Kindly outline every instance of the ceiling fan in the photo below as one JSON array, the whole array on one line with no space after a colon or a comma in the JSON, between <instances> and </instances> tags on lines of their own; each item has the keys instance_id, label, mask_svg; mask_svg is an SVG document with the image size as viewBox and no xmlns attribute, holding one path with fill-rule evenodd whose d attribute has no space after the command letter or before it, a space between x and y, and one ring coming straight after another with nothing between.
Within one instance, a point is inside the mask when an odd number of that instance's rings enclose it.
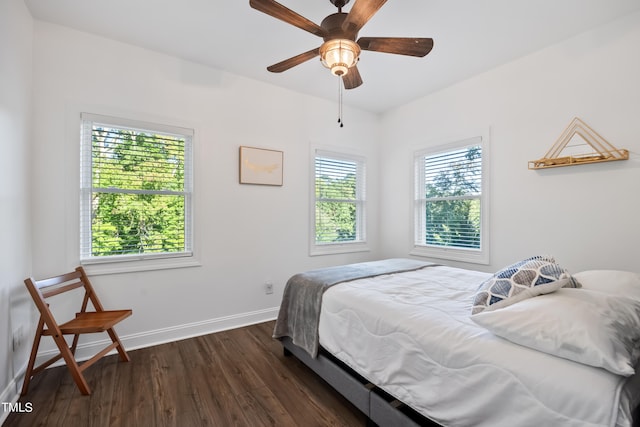
<instances>
[{"instance_id":1,"label":"ceiling fan","mask_svg":"<svg viewBox=\"0 0 640 427\"><path fill-rule=\"evenodd\" d=\"M343 13L342 9L350 0L329 0L332 4L338 8L338 12L328 16L318 25L304 17L273 0L250 0L250 7L323 38L324 42L321 46L267 67L270 72L279 73L319 56L324 66L330 69L333 74L342 78L345 89L352 89L360 86L363 82L357 67L361 50L373 51L419 57L423 57L429 53L433 46L433 38L370 37L357 38L360 30L384 4L388 0L356 0L348 13Z\"/></svg>"}]
</instances>

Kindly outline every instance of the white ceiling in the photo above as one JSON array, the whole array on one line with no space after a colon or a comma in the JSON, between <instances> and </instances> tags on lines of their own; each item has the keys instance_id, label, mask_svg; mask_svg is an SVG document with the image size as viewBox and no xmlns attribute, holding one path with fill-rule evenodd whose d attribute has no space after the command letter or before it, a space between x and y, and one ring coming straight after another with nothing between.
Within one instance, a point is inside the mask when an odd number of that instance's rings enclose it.
<instances>
[{"instance_id":1,"label":"white ceiling","mask_svg":"<svg viewBox=\"0 0 640 427\"><path fill-rule=\"evenodd\" d=\"M424 58L418 58L363 51L358 66L365 84L344 94L344 103L374 112L383 112L514 59L536 51L606 22L640 9L639 0L391 0L360 30L360 36L433 37L433 51ZM323 40L311 34L250 8L247 0L24 0L35 18L63 25L175 56L296 91L336 101L338 88L337 79L315 59L280 74L268 73L267 66L319 46ZM327 0L280 0L282 4L319 24L324 17L338 10ZM353 0L343 10L348 12L353 2L367 0Z\"/></svg>"}]
</instances>

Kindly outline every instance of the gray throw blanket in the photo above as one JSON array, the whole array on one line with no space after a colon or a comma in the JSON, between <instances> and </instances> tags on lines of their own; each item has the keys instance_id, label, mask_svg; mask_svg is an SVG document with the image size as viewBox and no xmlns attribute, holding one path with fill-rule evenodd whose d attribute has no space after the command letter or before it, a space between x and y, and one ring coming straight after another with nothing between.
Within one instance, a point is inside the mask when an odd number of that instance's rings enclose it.
<instances>
[{"instance_id":1,"label":"gray throw blanket","mask_svg":"<svg viewBox=\"0 0 640 427\"><path fill-rule=\"evenodd\" d=\"M294 344L304 349L313 357L317 356L319 346L318 335L319 319L323 293L330 287L343 282L385 274L416 270L434 264L408 259L387 259L387 260L359 263L320 269L294 275L288 281L285 288L273 336L275 339L287 336L291 337Z\"/></svg>"}]
</instances>

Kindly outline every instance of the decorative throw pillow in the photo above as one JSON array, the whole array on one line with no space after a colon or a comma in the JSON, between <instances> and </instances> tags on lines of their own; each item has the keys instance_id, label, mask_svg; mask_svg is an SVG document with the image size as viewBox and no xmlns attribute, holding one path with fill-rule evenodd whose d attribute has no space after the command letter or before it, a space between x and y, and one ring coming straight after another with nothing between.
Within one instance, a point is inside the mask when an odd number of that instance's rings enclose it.
<instances>
[{"instance_id":1,"label":"decorative throw pillow","mask_svg":"<svg viewBox=\"0 0 640 427\"><path fill-rule=\"evenodd\" d=\"M621 296L583 289L560 289L556 292L529 299L499 310L482 312L471 316L472 320L496 335L523 346L588 365L603 368L615 374L626 376L632 375L640 355L640 301Z\"/></svg>"},{"instance_id":2,"label":"decorative throw pillow","mask_svg":"<svg viewBox=\"0 0 640 427\"><path fill-rule=\"evenodd\" d=\"M472 312L474 314L487 310L493 310L510 305L528 298L556 291L562 287L580 288L580 283L576 280L564 269L555 263L555 259L550 256L535 256L523 260L504 268L496 273L490 278L481 284L474 298Z\"/></svg>"}]
</instances>

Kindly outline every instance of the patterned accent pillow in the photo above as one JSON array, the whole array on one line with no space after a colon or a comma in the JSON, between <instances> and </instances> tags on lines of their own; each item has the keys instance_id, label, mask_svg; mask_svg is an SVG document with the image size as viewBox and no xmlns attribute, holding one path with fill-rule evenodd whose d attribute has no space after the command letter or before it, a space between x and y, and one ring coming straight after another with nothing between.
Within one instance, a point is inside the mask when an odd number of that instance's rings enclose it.
<instances>
[{"instance_id":1,"label":"patterned accent pillow","mask_svg":"<svg viewBox=\"0 0 640 427\"><path fill-rule=\"evenodd\" d=\"M473 302L472 314L493 310L510 305L522 300L536 296L553 292L563 287L574 288L580 288L581 284L564 269L555 263L555 259L550 256L535 256L518 262L502 269L480 285Z\"/></svg>"}]
</instances>

